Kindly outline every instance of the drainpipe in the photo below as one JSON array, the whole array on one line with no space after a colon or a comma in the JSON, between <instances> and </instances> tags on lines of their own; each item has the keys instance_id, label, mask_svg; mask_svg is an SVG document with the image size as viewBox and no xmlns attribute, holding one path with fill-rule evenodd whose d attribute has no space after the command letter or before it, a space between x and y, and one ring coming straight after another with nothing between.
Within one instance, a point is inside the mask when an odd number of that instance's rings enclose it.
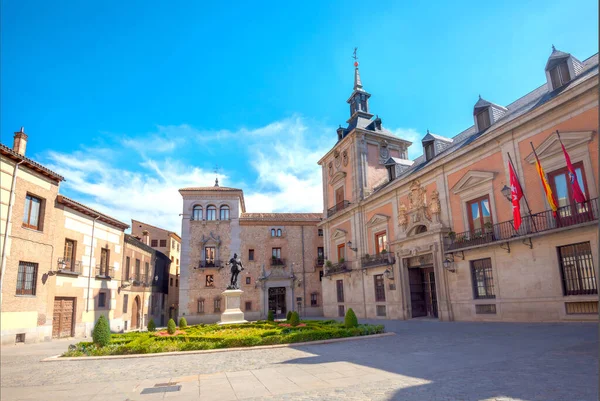
<instances>
[{"instance_id":1,"label":"drainpipe","mask_svg":"<svg viewBox=\"0 0 600 401\"><path fill-rule=\"evenodd\" d=\"M2 299L2 286L3 286L6 264L6 257L7 259L6 250L8 237L9 225L11 221L13 201L15 190L16 181L18 170L19 165L25 161L21 160L15 165L11 187L7 216L4 238L2 249L1 261L0 280L0 309L1 311Z\"/></svg>"},{"instance_id":2,"label":"drainpipe","mask_svg":"<svg viewBox=\"0 0 600 401\"><path fill-rule=\"evenodd\" d=\"M90 251L89 265L88 284L88 289L86 305L86 312L89 312L90 286L91 286L91 277L93 272L92 269L92 258L94 251L94 244L93 242L94 238L95 224L96 220L101 216L97 216L93 221L91 240Z\"/></svg>"},{"instance_id":3,"label":"drainpipe","mask_svg":"<svg viewBox=\"0 0 600 401\"><path fill-rule=\"evenodd\" d=\"M302 242L302 259L303 281L303 306L302 310L303 314L303 317L305 317L306 299L306 279L305 258L305 254L304 233L304 226L301 226Z\"/></svg>"}]
</instances>

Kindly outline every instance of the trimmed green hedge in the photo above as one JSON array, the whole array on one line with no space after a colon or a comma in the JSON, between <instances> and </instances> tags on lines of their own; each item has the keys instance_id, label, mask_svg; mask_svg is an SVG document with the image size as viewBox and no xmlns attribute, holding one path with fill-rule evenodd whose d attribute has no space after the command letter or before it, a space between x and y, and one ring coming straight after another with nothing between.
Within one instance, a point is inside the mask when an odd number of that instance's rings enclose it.
<instances>
[{"instance_id":1,"label":"trimmed green hedge","mask_svg":"<svg viewBox=\"0 0 600 401\"><path fill-rule=\"evenodd\" d=\"M185 333L172 336L159 336L151 332L133 332L122 334L114 334L108 344L103 347L90 342L81 342L76 345L76 349L67 352L62 356L93 356L139 354L179 351L201 350L295 343L384 333L384 325L370 325L360 324L356 327L346 328L345 324L332 320L326 321L301 321L307 326L297 327L284 327L278 322L263 321L252 323L225 325L214 324L189 326L185 329Z\"/></svg>"}]
</instances>

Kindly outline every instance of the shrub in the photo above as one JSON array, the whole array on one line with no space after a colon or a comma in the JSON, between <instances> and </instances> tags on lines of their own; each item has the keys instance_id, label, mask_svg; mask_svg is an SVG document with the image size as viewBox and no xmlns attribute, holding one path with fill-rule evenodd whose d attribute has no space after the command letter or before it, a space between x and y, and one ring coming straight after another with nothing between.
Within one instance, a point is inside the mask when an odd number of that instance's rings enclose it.
<instances>
[{"instance_id":1,"label":"shrub","mask_svg":"<svg viewBox=\"0 0 600 401\"><path fill-rule=\"evenodd\" d=\"M111 336L110 330L109 323L105 316L101 315L96 323L92 333L93 341L96 345L103 347L109 344Z\"/></svg>"},{"instance_id":2,"label":"shrub","mask_svg":"<svg viewBox=\"0 0 600 401\"><path fill-rule=\"evenodd\" d=\"M272 310L269 310L268 313L267 320L272 322L273 320L274 322L274 314Z\"/></svg>"},{"instance_id":3,"label":"shrub","mask_svg":"<svg viewBox=\"0 0 600 401\"><path fill-rule=\"evenodd\" d=\"M171 319L168 321L167 330L169 334L174 334L176 330L176 325L173 319Z\"/></svg>"},{"instance_id":4,"label":"shrub","mask_svg":"<svg viewBox=\"0 0 600 401\"><path fill-rule=\"evenodd\" d=\"M289 321L290 321L292 315L292 311L288 311L286 316L286 320Z\"/></svg>"},{"instance_id":5,"label":"shrub","mask_svg":"<svg viewBox=\"0 0 600 401\"><path fill-rule=\"evenodd\" d=\"M290 325L294 327L298 325L300 322L300 320L298 312L295 311L291 313L291 316L289 320L290 321Z\"/></svg>"},{"instance_id":6,"label":"shrub","mask_svg":"<svg viewBox=\"0 0 600 401\"><path fill-rule=\"evenodd\" d=\"M181 329L185 329L187 326L187 322L185 318L183 317L182 316L179 320L179 328Z\"/></svg>"},{"instance_id":7,"label":"shrub","mask_svg":"<svg viewBox=\"0 0 600 401\"><path fill-rule=\"evenodd\" d=\"M149 332L153 332L156 331L156 327L155 323L153 319L150 319L148 323L147 328Z\"/></svg>"},{"instance_id":8,"label":"shrub","mask_svg":"<svg viewBox=\"0 0 600 401\"><path fill-rule=\"evenodd\" d=\"M356 316L352 308L349 308L345 315L344 324L346 328L350 328L357 327L358 325L358 321Z\"/></svg>"}]
</instances>

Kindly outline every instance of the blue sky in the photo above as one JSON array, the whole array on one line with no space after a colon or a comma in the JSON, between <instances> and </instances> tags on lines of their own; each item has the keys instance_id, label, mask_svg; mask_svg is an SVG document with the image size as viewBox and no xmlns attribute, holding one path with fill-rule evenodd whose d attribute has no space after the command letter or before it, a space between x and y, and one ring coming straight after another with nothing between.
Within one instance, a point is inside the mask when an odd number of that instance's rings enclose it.
<instances>
[{"instance_id":1,"label":"blue sky","mask_svg":"<svg viewBox=\"0 0 600 401\"><path fill-rule=\"evenodd\" d=\"M472 124L472 108L478 95L504 106L545 82L544 68L552 44L582 60L598 52L598 5L596 1L415 2L382 1L375 3L354 1L302 2L293 7L279 2L160 2L156 1L51 2L2 0L1 27L1 143L12 144L12 133L23 125L29 136L27 155L61 172L67 179L60 192L126 221L135 218L179 231L181 202L178 187L213 185L215 163L220 166L221 185L243 187L249 211L322 211L320 172L316 162L335 142L335 128L350 116L346 101L353 87L352 49L358 46L363 86L372 94L370 107L388 129L414 142L409 154L414 157L422 153L419 141L427 129L450 138Z\"/></svg>"}]
</instances>

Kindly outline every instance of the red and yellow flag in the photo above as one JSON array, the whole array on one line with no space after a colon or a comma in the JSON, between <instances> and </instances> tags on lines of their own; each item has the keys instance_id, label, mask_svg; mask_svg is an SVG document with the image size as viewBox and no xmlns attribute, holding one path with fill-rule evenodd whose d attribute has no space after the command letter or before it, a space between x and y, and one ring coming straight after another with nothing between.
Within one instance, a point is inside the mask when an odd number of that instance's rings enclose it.
<instances>
[{"instance_id":1,"label":"red and yellow flag","mask_svg":"<svg viewBox=\"0 0 600 401\"><path fill-rule=\"evenodd\" d=\"M536 169L541 179L548 203L552 210L554 215L556 216L557 208L557 204L555 200L553 195L552 190L547 181L545 173L534 149L534 153L536 161Z\"/></svg>"}]
</instances>

